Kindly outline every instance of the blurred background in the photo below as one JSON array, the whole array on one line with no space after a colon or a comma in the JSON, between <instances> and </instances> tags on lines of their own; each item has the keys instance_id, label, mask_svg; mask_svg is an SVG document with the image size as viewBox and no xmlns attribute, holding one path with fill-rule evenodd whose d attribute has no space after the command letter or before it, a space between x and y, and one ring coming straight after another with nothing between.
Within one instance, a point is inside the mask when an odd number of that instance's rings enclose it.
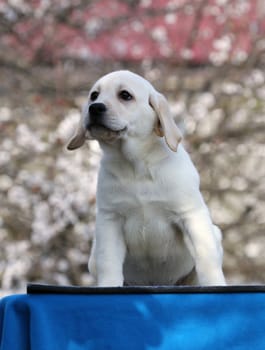
<instances>
[{"instance_id":1,"label":"blurred background","mask_svg":"<svg viewBox=\"0 0 265 350\"><path fill-rule=\"evenodd\" d=\"M105 73L119 69L129 69L142 75L167 96L173 113L185 135L185 144L201 175L201 188L214 220L222 228L224 248L224 270L229 283L240 284L265 283L265 145L265 0L118 0L74 1L54 0L0 0L0 257L1 294L24 291L26 282L85 285L92 283L87 264L94 229L95 213L95 192L100 151L96 140L75 152L66 151L65 145L72 133L91 84Z\"/></svg>"}]
</instances>

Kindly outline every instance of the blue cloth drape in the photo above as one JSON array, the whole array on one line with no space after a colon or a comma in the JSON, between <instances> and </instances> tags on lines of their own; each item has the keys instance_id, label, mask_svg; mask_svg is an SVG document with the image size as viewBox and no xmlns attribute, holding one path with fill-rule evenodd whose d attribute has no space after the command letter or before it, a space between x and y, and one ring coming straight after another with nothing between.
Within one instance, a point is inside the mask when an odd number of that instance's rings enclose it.
<instances>
[{"instance_id":1,"label":"blue cloth drape","mask_svg":"<svg viewBox=\"0 0 265 350\"><path fill-rule=\"evenodd\" d=\"M96 294L86 295L48 294L16 295L3 298L0 303L0 350L79 350L83 349L100 350L147 350L151 349L172 350L178 349L185 350L219 349L252 350L265 350L265 293L196 293L164 294Z\"/></svg>"}]
</instances>

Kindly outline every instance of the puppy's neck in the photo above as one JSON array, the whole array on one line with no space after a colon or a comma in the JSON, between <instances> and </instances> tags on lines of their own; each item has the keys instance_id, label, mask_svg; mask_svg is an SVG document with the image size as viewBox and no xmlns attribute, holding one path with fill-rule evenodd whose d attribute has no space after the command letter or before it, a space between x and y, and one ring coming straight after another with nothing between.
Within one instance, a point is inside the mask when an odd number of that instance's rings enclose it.
<instances>
[{"instance_id":1,"label":"puppy's neck","mask_svg":"<svg viewBox=\"0 0 265 350\"><path fill-rule=\"evenodd\" d=\"M148 172L151 166L158 164L165 159L169 157L171 152L165 144L163 139L154 136L152 139L148 138L148 140L141 138L133 137L135 138L127 138L120 140L114 144L107 144L101 145L103 152L108 160L112 162L124 162L129 163L134 172L139 174L141 173Z\"/></svg>"}]
</instances>

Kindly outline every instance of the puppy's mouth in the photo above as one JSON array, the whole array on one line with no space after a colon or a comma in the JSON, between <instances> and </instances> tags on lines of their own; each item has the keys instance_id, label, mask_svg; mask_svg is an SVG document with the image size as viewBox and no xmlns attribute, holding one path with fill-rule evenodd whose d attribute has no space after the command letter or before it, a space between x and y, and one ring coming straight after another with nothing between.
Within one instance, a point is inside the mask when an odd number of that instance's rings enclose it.
<instances>
[{"instance_id":1,"label":"puppy's mouth","mask_svg":"<svg viewBox=\"0 0 265 350\"><path fill-rule=\"evenodd\" d=\"M95 123L91 123L87 125L87 129L93 138L101 140L110 141L114 141L119 138L127 131L127 127L125 126L124 128L118 129L107 126L105 124Z\"/></svg>"}]
</instances>

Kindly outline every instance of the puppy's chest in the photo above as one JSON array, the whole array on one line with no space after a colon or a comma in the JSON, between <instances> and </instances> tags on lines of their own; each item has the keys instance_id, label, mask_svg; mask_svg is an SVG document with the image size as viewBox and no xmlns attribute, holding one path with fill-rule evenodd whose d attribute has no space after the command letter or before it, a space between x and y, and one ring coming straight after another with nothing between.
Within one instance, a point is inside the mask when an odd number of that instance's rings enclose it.
<instances>
[{"instance_id":1,"label":"puppy's chest","mask_svg":"<svg viewBox=\"0 0 265 350\"><path fill-rule=\"evenodd\" d=\"M130 235L138 233L148 236L148 232L160 234L163 231L170 225L173 205L171 199L170 191L167 187L163 188L157 182L147 179L138 179L140 180L130 182L129 186L125 185L121 185L117 190L118 196L115 196L117 201L114 206L123 219L125 232Z\"/></svg>"},{"instance_id":2,"label":"puppy's chest","mask_svg":"<svg viewBox=\"0 0 265 350\"><path fill-rule=\"evenodd\" d=\"M124 190L123 202L119 204L119 211L123 219L123 226L127 247L130 254L135 254L146 255L147 250L149 256L151 251L153 256L165 256L170 253L171 247L175 247L175 227L173 222L169 189L165 187L163 188L157 183L151 180L139 179L139 181L135 181L132 185L121 190L121 196Z\"/></svg>"},{"instance_id":3,"label":"puppy's chest","mask_svg":"<svg viewBox=\"0 0 265 350\"><path fill-rule=\"evenodd\" d=\"M119 203L117 201L117 208L121 214L126 216L138 213L144 215L148 215L157 211L169 210L170 206L171 199L170 192L169 188L163 187L159 184L154 181L147 179L140 179L132 181L128 180L128 184L121 184L117 187L117 191L119 191L121 199Z\"/></svg>"}]
</instances>

